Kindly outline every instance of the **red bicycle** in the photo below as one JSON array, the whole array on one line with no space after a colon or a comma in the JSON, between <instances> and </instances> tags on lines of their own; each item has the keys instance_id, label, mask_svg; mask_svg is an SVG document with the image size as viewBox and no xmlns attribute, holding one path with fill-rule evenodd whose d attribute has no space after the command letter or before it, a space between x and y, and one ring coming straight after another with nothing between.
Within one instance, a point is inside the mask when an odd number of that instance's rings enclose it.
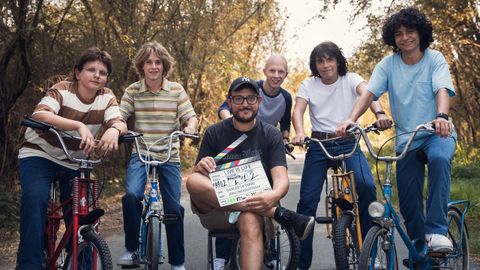
<instances>
[{"instance_id":1,"label":"red bicycle","mask_svg":"<svg viewBox=\"0 0 480 270\"><path fill-rule=\"evenodd\" d=\"M99 182L90 178L90 174L94 166L100 163L101 159L92 160L88 159L79 159L71 156L67 148L63 136L72 136L48 124L27 117L21 124L25 126L46 132L51 132L56 135L62 147L65 154L70 160L79 164L79 171L80 177L75 177L72 181L72 192L70 197L60 202L56 197L55 180L52 184L50 194L50 199L47 216L47 223L45 233L45 266L47 270L62 269L75 270L86 269L90 270L109 269L113 269L110 251L106 242L98 232L99 218L104 215L104 211L98 207L99 189ZM60 231L61 219L65 220L65 231Z\"/></svg>"}]
</instances>

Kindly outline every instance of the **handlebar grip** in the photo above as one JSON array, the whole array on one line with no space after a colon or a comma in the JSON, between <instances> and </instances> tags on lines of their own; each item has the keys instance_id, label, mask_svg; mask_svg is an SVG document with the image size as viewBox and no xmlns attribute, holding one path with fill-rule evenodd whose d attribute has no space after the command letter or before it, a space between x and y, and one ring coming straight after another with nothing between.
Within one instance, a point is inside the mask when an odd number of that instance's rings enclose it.
<instances>
[{"instance_id":1,"label":"handlebar grip","mask_svg":"<svg viewBox=\"0 0 480 270\"><path fill-rule=\"evenodd\" d=\"M38 120L32 119L31 117L27 117L21 121L21 125L24 126L32 128L37 129L44 131L47 131L51 129L57 129L52 125L48 124Z\"/></svg>"},{"instance_id":2,"label":"handlebar grip","mask_svg":"<svg viewBox=\"0 0 480 270\"><path fill-rule=\"evenodd\" d=\"M143 136L143 134L139 133L126 133L128 134L121 135L119 138L118 142L119 144L123 143L127 143L134 142L137 137Z\"/></svg>"},{"instance_id":3,"label":"handlebar grip","mask_svg":"<svg viewBox=\"0 0 480 270\"><path fill-rule=\"evenodd\" d=\"M194 133L192 134L188 133L184 133L179 135L180 138L184 138L199 139L200 137L198 133Z\"/></svg>"}]
</instances>

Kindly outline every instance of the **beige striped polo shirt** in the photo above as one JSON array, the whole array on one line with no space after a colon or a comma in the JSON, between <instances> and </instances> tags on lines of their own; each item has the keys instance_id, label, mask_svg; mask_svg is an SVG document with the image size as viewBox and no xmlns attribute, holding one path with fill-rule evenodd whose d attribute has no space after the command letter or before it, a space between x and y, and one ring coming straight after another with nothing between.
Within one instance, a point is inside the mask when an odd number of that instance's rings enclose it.
<instances>
[{"instance_id":1,"label":"beige striped polo shirt","mask_svg":"<svg viewBox=\"0 0 480 270\"><path fill-rule=\"evenodd\" d=\"M93 102L88 102L80 98L77 94L77 83L65 81L63 81L51 87L36 107L33 114L44 113L53 113L65 118L79 121L85 124L94 136L99 132L102 126L106 129L115 123L124 121L120 113L119 107L114 93L108 88L99 89ZM78 169L78 165L68 160L64 153L58 140L54 134L50 132L43 132L35 129L27 128L25 135L26 140L19 151L19 158L35 156L43 157L63 166L73 169ZM78 149L69 153L74 157L79 158L85 158L83 151L79 149L80 140L64 137L68 149ZM78 132L74 130L65 132L75 136L79 136Z\"/></svg>"},{"instance_id":2,"label":"beige striped polo shirt","mask_svg":"<svg viewBox=\"0 0 480 270\"><path fill-rule=\"evenodd\" d=\"M131 116L135 116L135 128L136 132L142 133L145 143L141 142L141 155L147 155L147 146L150 146L149 151L150 156L158 160L164 160L166 157L168 140L163 140L152 146L152 144L160 138L167 136L172 132L181 128L189 118L196 117L193 107L186 92L179 83L168 81L164 77L161 90L155 93L148 90L143 79L134 83L127 87L120 103L120 110L123 117L126 121ZM178 139L174 141L172 148L171 162L180 162L179 151L180 145Z\"/></svg>"}]
</instances>

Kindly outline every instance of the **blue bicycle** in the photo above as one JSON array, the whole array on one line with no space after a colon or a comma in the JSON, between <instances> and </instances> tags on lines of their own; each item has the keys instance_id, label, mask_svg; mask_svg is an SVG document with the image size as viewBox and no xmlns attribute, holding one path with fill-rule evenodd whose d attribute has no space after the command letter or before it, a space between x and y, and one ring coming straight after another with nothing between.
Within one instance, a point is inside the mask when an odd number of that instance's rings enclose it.
<instances>
[{"instance_id":1,"label":"blue bicycle","mask_svg":"<svg viewBox=\"0 0 480 270\"><path fill-rule=\"evenodd\" d=\"M144 140L144 145L147 145L147 155L144 157L139 154L139 158L145 165L146 171L150 172L147 183L143 201L143 211L141 217L141 224L139 234L140 242L138 264L144 264L146 270L158 270L158 265L164 263L163 252L161 244L161 223L167 224L176 222L177 218L175 214L164 214L162 205L157 173L157 167L169 161L171 157L172 144L174 138L181 138L185 137L195 139L200 137L195 134L187 134L180 131L174 131L169 135L161 138L148 145ZM148 153L150 148L168 139L167 148L167 154L165 160L159 160L151 159ZM140 134L130 131L122 140L129 142L135 142L137 153L140 153L139 139L144 137Z\"/></svg>"},{"instance_id":2,"label":"blue bicycle","mask_svg":"<svg viewBox=\"0 0 480 270\"><path fill-rule=\"evenodd\" d=\"M359 262L359 269L398 269L398 264L395 240L395 231L399 234L409 251L409 258L403 261L404 265L411 269L469 269L469 258L468 233L465 221L465 217L470 205L469 200L457 200L449 202L447 218L449 226L448 233L448 237L453 245L453 252L449 253L438 253L428 252L426 244L422 241L421 247L417 251L418 240L411 240L401 225L401 220L391 203L392 193L392 186L391 182L392 172L392 163L401 159L406 155L417 133L421 131L435 131L431 122L417 126L411 135L403 151L398 156L379 156L374 150L366 134L371 131L378 131L374 126L370 126L364 129L357 125L350 129L361 134L365 141L369 152L375 159L386 163L386 178L383 185L383 190L384 198L383 202L374 202L370 205L368 210L373 219L374 224L368 232L363 245Z\"/></svg>"}]
</instances>

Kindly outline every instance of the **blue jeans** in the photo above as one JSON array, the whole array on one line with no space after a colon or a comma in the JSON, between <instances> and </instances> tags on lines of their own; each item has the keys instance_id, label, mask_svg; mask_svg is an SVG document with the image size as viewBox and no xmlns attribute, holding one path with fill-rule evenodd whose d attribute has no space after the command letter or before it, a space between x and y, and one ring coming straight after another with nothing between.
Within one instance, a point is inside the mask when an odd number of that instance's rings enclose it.
<instances>
[{"instance_id":1,"label":"blue jeans","mask_svg":"<svg viewBox=\"0 0 480 270\"><path fill-rule=\"evenodd\" d=\"M450 137L448 138L442 138L437 135L432 135L426 140L416 149L408 152L404 159L397 161L396 177L399 196L400 208L401 213L405 221L404 223L410 238L414 239L425 240L425 233L429 234L433 233L446 235L448 229L447 218L447 207L450 188L451 172L451 163L455 150L455 139ZM425 162L418 158L417 153L420 149L426 154L428 161L428 192L426 206L426 218L424 212L423 194L425 178Z\"/></svg>"},{"instance_id":2,"label":"blue jeans","mask_svg":"<svg viewBox=\"0 0 480 270\"><path fill-rule=\"evenodd\" d=\"M179 265L183 264L185 259L184 242L184 208L180 205L181 187L182 182L179 163L170 162L157 167L158 180L165 214L175 214L178 220L174 223L165 224L166 230L169 261L170 265ZM147 175L144 164L140 160L137 154L133 154L128 165L126 184L126 195L122 198L125 238L125 248L132 252L138 250L139 244L138 238L140 227L142 208L141 202L143 199L147 179Z\"/></svg>"},{"instance_id":3,"label":"blue jeans","mask_svg":"<svg viewBox=\"0 0 480 270\"><path fill-rule=\"evenodd\" d=\"M59 179L61 200L67 199L70 195L71 191L70 180L78 176L78 171L69 169L42 157L28 157L20 159L21 206L20 211L20 241L17 262L19 270L42 269L43 255L42 249L45 245L44 232L47 219L47 209L51 186L54 178Z\"/></svg>"},{"instance_id":4,"label":"blue jeans","mask_svg":"<svg viewBox=\"0 0 480 270\"><path fill-rule=\"evenodd\" d=\"M311 216L315 216L323 187L324 182L327 176L328 169L333 163L325 154L317 143L312 142L309 146L306 156L303 170L300 191L300 198L297 207L297 212L304 215ZM358 195L360 216L362 234L364 237L370 227L371 219L368 213L368 207L371 202L376 201L376 190L368 163L364 155L358 146L356 151L346 162L347 171L353 171L356 185L356 190ZM311 264L313 252L312 243L313 245L313 229L312 232L305 240L301 241L301 251L299 265L298 269L308 269ZM345 140L341 141L331 141L323 143L331 155L336 155L350 152L355 144L355 140Z\"/></svg>"}]
</instances>

